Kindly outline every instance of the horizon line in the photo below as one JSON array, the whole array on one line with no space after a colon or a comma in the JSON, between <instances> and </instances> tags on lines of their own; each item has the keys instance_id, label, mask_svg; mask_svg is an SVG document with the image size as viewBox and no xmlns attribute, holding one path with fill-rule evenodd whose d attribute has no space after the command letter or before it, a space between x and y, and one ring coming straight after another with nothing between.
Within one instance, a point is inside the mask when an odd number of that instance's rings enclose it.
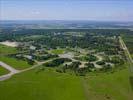
<instances>
[{"instance_id":1,"label":"horizon line","mask_svg":"<svg viewBox=\"0 0 133 100\"><path fill-rule=\"evenodd\" d=\"M82 20L76 19L0 19L0 21L90 21L95 22L93 21L98 22L133 22L133 20L129 21L123 20L124 21L116 20L93 20L81 19Z\"/></svg>"}]
</instances>

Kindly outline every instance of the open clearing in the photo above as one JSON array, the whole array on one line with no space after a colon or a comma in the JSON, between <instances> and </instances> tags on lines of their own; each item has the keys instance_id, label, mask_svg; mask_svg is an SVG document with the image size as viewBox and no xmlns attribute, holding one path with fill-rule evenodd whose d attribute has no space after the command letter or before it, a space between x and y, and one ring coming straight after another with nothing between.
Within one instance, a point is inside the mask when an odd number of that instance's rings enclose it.
<instances>
[{"instance_id":1,"label":"open clearing","mask_svg":"<svg viewBox=\"0 0 133 100\"><path fill-rule=\"evenodd\" d=\"M56 49L49 51L54 54L62 54L66 51L63 49Z\"/></svg>"}]
</instances>

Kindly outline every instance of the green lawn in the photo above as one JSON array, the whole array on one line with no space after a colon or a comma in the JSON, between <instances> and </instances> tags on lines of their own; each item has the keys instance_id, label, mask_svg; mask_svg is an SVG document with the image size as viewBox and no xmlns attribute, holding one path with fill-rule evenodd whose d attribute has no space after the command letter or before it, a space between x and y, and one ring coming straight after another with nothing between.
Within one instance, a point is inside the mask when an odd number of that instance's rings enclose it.
<instances>
[{"instance_id":1,"label":"green lawn","mask_svg":"<svg viewBox=\"0 0 133 100\"><path fill-rule=\"evenodd\" d=\"M17 60L17 59L5 56L0 56L0 61L2 61L11 66L17 69L24 69L30 67L32 66L30 65L25 61L21 60Z\"/></svg>"},{"instance_id":2,"label":"green lawn","mask_svg":"<svg viewBox=\"0 0 133 100\"><path fill-rule=\"evenodd\" d=\"M10 54L18 52L17 51L17 49L13 47L5 46L0 44L0 54Z\"/></svg>"},{"instance_id":3,"label":"green lawn","mask_svg":"<svg viewBox=\"0 0 133 100\"><path fill-rule=\"evenodd\" d=\"M84 94L81 82L79 77L73 76L66 74L57 73L52 71L46 70L45 68L45 70L37 74L35 70L28 71L20 74L16 75L10 79L2 82L0 82L0 100L85 100Z\"/></svg>"},{"instance_id":4,"label":"green lawn","mask_svg":"<svg viewBox=\"0 0 133 100\"><path fill-rule=\"evenodd\" d=\"M9 73L9 71L1 66L0 67L0 76L5 74Z\"/></svg>"},{"instance_id":5,"label":"green lawn","mask_svg":"<svg viewBox=\"0 0 133 100\"><path fill-rule=\"evenodd\" d=\"M56 49L49 51L54 54L62 54L66 51L63 49Z\"/></svg>"},{"instance_id":6,"label":"green lawn","mask_svg":"<svg viewBox=\"0 0 133 100\"><path fill-rule=\"evenodd\" d=\"M106 74L100 74L92 76L86 78L86 83L88 86L89 93L88 95L91 99L89 100L109 100L107 99L112 100L132 100L133 96L133 90L131 88L131 84L129 79L128 70L126 69L122 69L124 70L121 70L117 72L110 74L104 73Z\"/></svg>"}]
</instances>

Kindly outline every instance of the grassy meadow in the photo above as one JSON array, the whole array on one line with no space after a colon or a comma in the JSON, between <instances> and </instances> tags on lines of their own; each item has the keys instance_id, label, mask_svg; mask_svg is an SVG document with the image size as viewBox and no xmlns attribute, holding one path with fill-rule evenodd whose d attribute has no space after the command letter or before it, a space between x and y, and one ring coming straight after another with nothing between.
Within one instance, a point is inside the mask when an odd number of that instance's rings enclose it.
<instances>
[{"instance_id":1,"label":"grassy meadow","mask_svg":"<svg viewBox=\"0 0 133 100\"><path fill-rule=\"evenodd\" d=\"M33 66L31 65L30 65L26 62L28 61L20 60L6 56L0 56L0 61L2 61L11 66L17 69L23 69Z\"/></svg>"},{"instance_id":2,"label":"grassy meadow","mask_svg":"<svg viewBox=\"0 0 133 100\"><path fill-rule=\"evenodd\" d=\"M1 66L0 67L0 76L5 74L9 73L9 71Z\"/></svg>"},{"instance_id":3,"label":"grassy meadow","mask_svg":"<svg viewBox=\"0 0 133 100\"><path fill-rule=\"evenodd\" d=\"M0 44L0 56L2 53L2 55L6 54L10 54L18 52L16 48L3 45Z\"/></svg>"},{"instance_id":4,"label":"grassy meadow","mask_svg":"<svg viewBox=\"0 0 133 100\"><path fill-rule=\"evenodd\" d=\"M30 71L29 71L16 75L10 79L2 82L0 82L0 100L85 100L85 98L81 82L79 77L73 76L66 74L62 74L47 70L41 71L43 72L36 73L36 70L32 70Z\"/></svg>"},{"instance_id":5,"label":"grassy meadow","mask_svg":"<svg viewBox=\"0 0 133 100\"><path fill-rule=\"evenodd\" d=\"M44 69L44 71L40 71L38 74L36 69L25 72L14 76L8 80L1 82L0 83L0 100L49 100L132 100L133 96L133 93L129 79L128 69L127 68L119 70L113 73L104 73L94 74L88 75L84 77L80 77L78 76L60 73L58 73L53 70L48 69Z\"/></svg>"},{"instance_id":6,"label":"grassy meadow","mask_svg":"<svg viewBox=\"0 0 133 100\"><path fill-rule=\"evenodd\" d=\"M111 74L103 73L101 74L88 77L86 77L86 83L88 86L89 93L88 95L91 99L89 100L109 100L107 99L112 100L132 100L133 96L133 91L131 87L131 84L129 78L128 69L123 69L119 71ZM100 99L97 99L98 98Z\"/></svg>"},{"instance_id":7,"label":"grassy meadow","mask_svg":"<svg viewBox=\"0 0 133 100\"><path fill-rule=\"evenodd\" d=\"M50 51L51 53L56 54L62 54L66 51L63 49L54 49Z\"/></svg>"}]
</instances>

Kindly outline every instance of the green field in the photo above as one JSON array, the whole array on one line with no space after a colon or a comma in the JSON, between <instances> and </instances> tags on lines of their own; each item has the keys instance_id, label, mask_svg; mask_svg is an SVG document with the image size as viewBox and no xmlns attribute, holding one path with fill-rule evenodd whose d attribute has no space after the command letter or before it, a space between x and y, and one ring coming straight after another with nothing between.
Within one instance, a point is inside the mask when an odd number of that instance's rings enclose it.
<instances>
[{"instance_id":1,"label":"green field","mask_svg":"<svg viewBox=\"0 0 133 100\"><path fill-rule=\"evenodd\" d=\"M7 74L8 72L9 74L9 71L1 66L0 67L0 76L3 75Z\"/></svg>"},{"instance_id":2,"label":"green field","mask_svg":"<svg viewBox=\"0 0 133 100\"><path fill-rule=\"evenodd\" d=\"M132 100L133 96L133 91L132 91L129 79L128 71L125 67L125 69L119 70L117 72L111 73L103 73L87 75L86 77L81 77L67 74L59 73L54 72L56 71L45 69L45 70L38 73L37 74L35 69L30 71L25 72L14 76L10 79L2 82L0 82L0 100Z\"/></svg>"},{"instance_id":3,"label":"green field","mask_svg":"<svg viewBox=\"0 0 133 100\"><path fill-rule=\"evenodd\" d=\"M96 75L92 76L86 78L86 83L88 86L88 88L90 92L89 93L91 94L87 95L92 99L89 100L109 100L107 99L112 100L132 100L133 96L133 90L131 88L131 84L129 79L128 70L126 69L122 69L124 70L121 70L112 74L102 74L95 76Z\"/></svg>"},{"instance_id":4,"label":"green field","mask_svg":"<svg viewBox=\"0 0 133 100\"><path fill-rule=\"evenodd\" d=\"M63 49L56 49L49 51L54 54L62 54L66 51Z\"/></svg>"},{"instance_id":5,"label":"green field","mask_svg":"<svg viewBox=\"0 0 133 100\"><path fill-rule=\"evenodd\" d=\"M85 100L84 94L81 82L79 77L73 76L66 74L62 74L54 72L47 70L45 70L37 74L35 70L30 70L32 71L29 71L16 75L10 79L2 82L0 82L0 100Z\"/></svg>"},{"instance_id":6,"label":"green field","mask_svg":"<svg viewBox=\"0 0 133 100\"><path fill-rule=\"evenodd\" d=\"M13 47L5 46L0 44L0 54L10 54L18 52L17 51L17 49Z\"/></svg>"},{"instance_id":7,"label":"green field","mask_svg":"<svg viewBox=\"0 0 133 100\"><path fill-rule=\"evenodd\" d=\"M25 61L23 60L17 60L17 59L5 56L0 56L0 61L2 61L11 66L17 69L24 69L30 67L32 66L30 65Z\"/></svg>"}]
</instances>

